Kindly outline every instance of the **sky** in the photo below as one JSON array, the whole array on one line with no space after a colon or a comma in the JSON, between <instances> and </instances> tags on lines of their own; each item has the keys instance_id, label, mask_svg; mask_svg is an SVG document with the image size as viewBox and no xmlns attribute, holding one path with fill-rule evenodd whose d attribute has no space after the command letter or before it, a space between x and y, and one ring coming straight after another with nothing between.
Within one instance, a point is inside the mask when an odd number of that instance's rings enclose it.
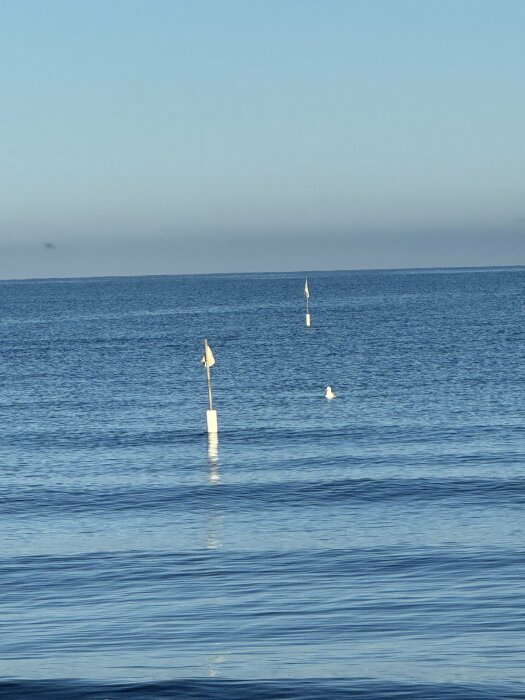
<instances>
[{"instance_id":1,"label":"sky","mask_svg":"<svg viewBox=\"0 0 525 700\"><path fill-rule=\"evenodd\" d=\"M12 278L376 268L525 265L525 3L519 0L115 0L0 0L0 279Z\"/></svg>"}]
</instances>

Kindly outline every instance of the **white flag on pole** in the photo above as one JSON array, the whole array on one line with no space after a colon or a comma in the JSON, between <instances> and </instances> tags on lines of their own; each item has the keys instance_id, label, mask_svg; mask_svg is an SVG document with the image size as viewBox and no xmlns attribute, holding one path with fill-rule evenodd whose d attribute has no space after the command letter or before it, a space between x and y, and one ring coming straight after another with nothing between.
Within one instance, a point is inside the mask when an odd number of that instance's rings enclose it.
<instances>
[{"instance_id":1,"label":"white flag on pole","mask_svg":"<svg viewBox=\"0 0 525 700\"><path fill-rule=\"evenodd\" d=\"M306 299L309 299L309 292L307 278L305 281L304 292Z\"/></svg>"},{"instance_id":2,"label":"white flag on pole","mask_svg":"<svg viewBox=\"0 0 525 700\"><path fill-rule=\"evenodd\" d=\"M201 362L203 364L207 367L212 367L215 363L215 359L212 352L211 348L207 344L206 347L206 352L205 356L202 357Z\"/></svg>"}]
</instances>

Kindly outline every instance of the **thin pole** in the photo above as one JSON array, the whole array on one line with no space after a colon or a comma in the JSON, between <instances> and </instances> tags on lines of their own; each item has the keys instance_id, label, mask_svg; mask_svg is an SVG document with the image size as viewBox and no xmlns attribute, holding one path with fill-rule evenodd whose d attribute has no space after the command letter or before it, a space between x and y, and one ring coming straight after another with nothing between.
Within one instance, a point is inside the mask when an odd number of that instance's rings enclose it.
<instances>
[{"instance_id":1,"label":"thin pole","mask_svg":"<svg viewBox=\"0 0 525 700\"><path fill-rule=\"evenodd\" d=\"M310 323L309 304L309 293L307 281L307 277L305 280L305 286L306 308L306 315L305 319L306 327L310 327Z\"/></svg>"},{"instance_id":2,"label":"thin pole","mask_svg":"<svg viewBox=\"0 0 525 700\"><path fill-rule=\"evenodd\" d=\"M308 288L307 281L307 277L305 280L305 288L306 306L306 314L310 313L309 312L309 290L307 294L306 291Z\"/></svg>"},{"instance_id":3,"label":"thin pole","mask_svg":"<svg viewBox=\"0 0 525 700\"><path fill-rule=\"evenodd\" d=\"M210 368L208 365L208 355L207 351L208 349L207 338L204 341L204 352L205 364L207 375L208 398L209 406L209 410L213 410L212 407L212 396L211 383Z\"/></svg>"}]
</instances>

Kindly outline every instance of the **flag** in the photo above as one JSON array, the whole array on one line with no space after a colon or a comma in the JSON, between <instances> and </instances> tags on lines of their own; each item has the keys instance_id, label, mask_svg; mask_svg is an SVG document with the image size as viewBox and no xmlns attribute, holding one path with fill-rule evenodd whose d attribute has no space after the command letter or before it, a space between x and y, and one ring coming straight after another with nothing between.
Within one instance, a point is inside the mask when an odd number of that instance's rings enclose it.
<instances>
[{"instance_id":1,"label":"flag","mask_svg":"<svg viewBox=\"0 0 525 700\"><path fill-rule=\"evenodd\" d=\"M304 292L306 299L309 299L309 291L308 287L307 278L305 281Z\"/></svg>"},{"instance_id":2,"label":"flag","mask_svg":"<svg viewBox=\"0 0 525 700\"><path fill-rule=\"evenodd\" d=\"M205 356L202 357L201 362L203 364L207 367L211 367L215 364L215 360L211 349L208 344L207 346L206 344L206 352Z\"/></svg>"}]
</instances>

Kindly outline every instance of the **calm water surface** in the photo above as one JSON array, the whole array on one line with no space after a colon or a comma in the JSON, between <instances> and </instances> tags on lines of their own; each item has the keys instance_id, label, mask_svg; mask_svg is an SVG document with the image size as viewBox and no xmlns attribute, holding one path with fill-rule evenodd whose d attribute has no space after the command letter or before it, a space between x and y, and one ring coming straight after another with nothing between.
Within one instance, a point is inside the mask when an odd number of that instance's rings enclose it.
<instances>
[{"instance_id":1,"label":"calm water surface","mask_svg":"<svg viewBox=\"0 0 525 700\"><path fill-rule=\"evenodd\" d=\"M188 698L468 698L525 697L525 270L517 269L310 273L312 328L304 327L303 274L234 275L0 282L0 698ZM206 382L201 360L203 337L208 337L218 363L211 369L220 429L218 443L209 443L205 434ZM331 403L322 396L328 383L338 395Z\"/></svg>"}]
</instances>

